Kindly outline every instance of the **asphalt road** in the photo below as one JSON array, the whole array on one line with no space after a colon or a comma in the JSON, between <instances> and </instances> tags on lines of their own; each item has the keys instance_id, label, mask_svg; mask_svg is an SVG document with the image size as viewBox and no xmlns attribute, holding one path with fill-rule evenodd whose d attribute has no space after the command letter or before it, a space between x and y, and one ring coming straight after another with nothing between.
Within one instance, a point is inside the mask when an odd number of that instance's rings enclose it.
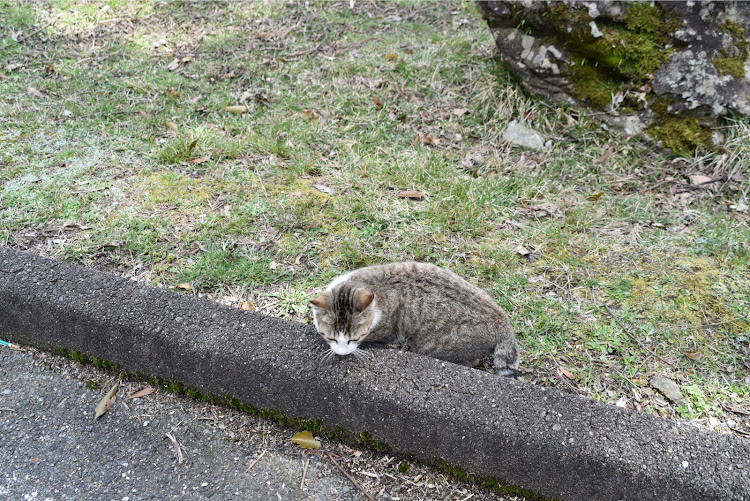
<instances>
[{"instance_id":1,"label":"asphalt road","mask_svg":"<svg viewBox=\"0 0 750 501\"><path fill-rule=\"evenodd\" d=\"M137 390L142 384L124 385L119 400L110 411L98 420L94 420L94 408L116 380L113 375L88 368L74 368L72 362L47 354L3 348L0 355L0 498L11 500L82 499L122 500L217 499L267 500L272 499L364 499L345 477L322 462L320 457L312 454L306 477L306 490L300 490L301 475L308 455L293 444L264 439L256 423L241 416L195 401L161 393L123 403L130 389ZM182 456L181 464L168 433L180 444ZM250 442L242 446L234 443L243 441L243 425ZM249 472L245 471L265 449L263 457Z\"/></svg>"},{"instance_id":2,"label":"asphalt road","mask_svg":"<svg viewBox=\"0 0 750 501\"><path fill-rule=\"evenodd\" d=\"M148 500L352 500L365 498L324 455L306 452L288 440L296 431L231 410L180 397L162 391L124 403L126 397L146 384L122 382L115 405L100 419L94 420L95 407L117 379L115 375L62 357L30 349L17 350L0 346L0 500L110 500L125 501ZM376 499L511 499L454 480L421 465L412 465L408 474L398 472L398 459L366 450L361 451L339 444L324 444L339 462L359 480ZM167 434L174 437L183 456L180 463L174 444ZM299 487L308 460L304 490Z\"/></svg>"}]
</instances>

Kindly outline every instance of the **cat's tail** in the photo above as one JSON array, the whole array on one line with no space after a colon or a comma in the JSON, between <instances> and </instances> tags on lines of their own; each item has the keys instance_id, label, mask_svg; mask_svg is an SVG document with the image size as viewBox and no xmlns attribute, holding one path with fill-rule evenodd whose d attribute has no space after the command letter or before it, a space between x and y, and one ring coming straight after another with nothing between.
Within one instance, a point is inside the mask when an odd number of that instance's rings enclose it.
<instances>
[{"instance_id":1,"label":"cat's tail","mask_svg":"<svg viewBox=\"0 0 750 501\"><path fill-rule=\"evenodd\" d=\"M517 341L515 336L511 330L499 339L494 352L494 364L498 375L515 379L517 379L519 372L519 351Z\"/></svg>"}]
</instances>

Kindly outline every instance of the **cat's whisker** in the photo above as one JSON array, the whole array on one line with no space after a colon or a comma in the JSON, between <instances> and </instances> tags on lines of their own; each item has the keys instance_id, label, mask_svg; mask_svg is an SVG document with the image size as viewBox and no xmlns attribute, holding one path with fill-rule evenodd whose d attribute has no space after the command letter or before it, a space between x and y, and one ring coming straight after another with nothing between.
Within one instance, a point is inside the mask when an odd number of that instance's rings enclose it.
<instances>
[{"instance_id":1,"label":"cat's whisker","mask_svg":"<svg viewBox=\"0 0 750 501\"><path fill-rule=\"evenodd\" d=\"M329 364L334 354L330 349L325 349L324 350L322 346L320 350L316 350L315 357L319 364Z\"/></svg>"},{"instance_id":2,"label":"cat's whisker","mask_svg":"<svg viewBox=\"0 0 750 501\"><path fill-rule=\"evenodd\" d=\"M324 354L323 358L323 362L330 364L336 356L334 352L330 350Z\"/></svg>"},{"instance_id":3,"label":"cat's whisker","mask_svg":"<svg viewBox=\"0 0 750 501\"><path fill-rule=\"evenodd\" d=\"M370 360L373 358L373 354L368 351L365 351L359 348L357 348L352 354L359 360Z\"/></svg>"}]
</instances>

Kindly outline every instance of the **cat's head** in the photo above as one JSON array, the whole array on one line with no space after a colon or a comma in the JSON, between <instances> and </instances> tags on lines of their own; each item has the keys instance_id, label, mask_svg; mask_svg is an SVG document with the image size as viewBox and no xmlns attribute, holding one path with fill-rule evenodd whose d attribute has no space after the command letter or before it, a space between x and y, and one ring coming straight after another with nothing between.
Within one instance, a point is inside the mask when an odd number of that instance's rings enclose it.
<instances>
[{"instance_id":1,"label":"cat's head","mask_svg":"<svg viewBox=\"0 0 750 501\"><path fill-rule=\"evenodd\" d=\"M316 298L312 300L314 323L318 332L329 345L332 352L338 355L349 355L355 351L379 318L379 313L375 305L374 294L368 290L353 287L349 284L343 284L329 291L324 292Z\"/></svg>"}]
</instances>

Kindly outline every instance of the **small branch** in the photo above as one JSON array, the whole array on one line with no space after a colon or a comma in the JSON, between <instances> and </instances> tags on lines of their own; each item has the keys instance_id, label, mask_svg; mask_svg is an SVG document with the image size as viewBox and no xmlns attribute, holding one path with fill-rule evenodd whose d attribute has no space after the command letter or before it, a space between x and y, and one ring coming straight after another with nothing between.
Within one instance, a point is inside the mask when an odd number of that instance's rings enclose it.
<instances>
[{"instance_id":1,"label":"small branch","mask_svg":"<svg viewBox=\"0 0 750 501\"><path fill-rule=\"evenodd\" d=\"M255 459L255 460L245 471L245 473L248 473L263 457L266 454L267 450L264 450L259 456L259 457Z\"/></svg>"},{"instance_id":2,"label":"small branch","mask_svg":"<svg viewBox=\"0 0 750 501\"><path fill-rule=\"evenodd\" d=\"M331 461L339 470L345 476L354 484L357 489L361 491L366 498L370 501L376 501L374 497L367 492L358 481L347 472L333 457L330 453L326 451L325 454Z\"/></svg>"},{"instance_id":3,"label":"small branch","mask_svg":"<svg viewBox=\"0 0 750 501\"><path fill-rule=\"evenodd\" d=\"M259 181L264 194L265 198L268 199L268 194L266 190L265 186L262 179L260 175L256 170L255 173Z\"/></svg>"},{"instance_id":4,"label":"small branch","mask_svg":"<svg viewBox=\"0 0 750 501\"><path fill-rule=\"evenodd\" d=\"M184 460L183 454L181 449L181 445L179 443L176 439L173 433L167 432L165 435L171 442L175 451L178 460L178 464L182 464Z\"/></svg>"},{"instance_id":5,"label":"small branch","mask_svg":"<svg viewBox=\"0 0 750 501\"><path fill-rule=\"evenodd\" d=\"M311 54L319 51L320 47L319 45L312 49L301 51L286 55L286 56L282 55L279 57L285 61L291 61L297 58Z\"/></svg>"},{"instance_id":6,"label":"small branch","mask_svg":"<svg viewBox=\"0 0 750 501\"><path fill-rule=\"evenodd\" d=\"M15 42L20 45L20 44L25 42L35 36L42 31L51 26L57 22L57 17L39 28L31 33L20 38ZM4 50L9 47L13 43L5 43L0 49L0 50Z\"/></svg>"},{"instance_id":7,"label":"small branch","mask_svg":"<svg viewBox=\"0 0 750 501\"><path fill-rule=\"evenodd\" d=\"M300 490L304 490L304 484L306 477L306 475L310 461L310 456L308 455L304 466L303 469L302 477L300 485Z\"/></svg>"},{"instance_id":8,"label":"small branch","mask_svg":"<svg viewBox=\"0 0 750 501\"><path fill-rule=\"evenodd\" d=\"M643 349L650 353L651 355L676 369L680 369L675 364L665 359L646 346L641 343L636 337L632 335L629 331L619 319L611 310L605 303L603 306L609 314L615 321L619 325L622 330L629 338Z\"/></svg>"},{"instance_id":9,"label":"small branch","mask_svg":"<svg viewBox=\"0 0 750 501\"><path fill-rule=\"evenodd\" d=\"M728 179L722 176L717 178L712 179L693 185L692 184L680 183L679 186L682 190L690 191L694 191L709 188L715 183L720 182L726 182Z\"/></svg>"},{"instance_id":10,"label":"small branch","mask_svg":"<svg viewBox=\"0 0 750 501\"><path fill-rule=\"evenodd\" d=\"M676 179L672 178L673 179L669 179L663 180L647 187L640 190L641 193L645 192L650 191L658 187L668 183L672 183L676 182Z\"/></svg>"}]
</instances>

